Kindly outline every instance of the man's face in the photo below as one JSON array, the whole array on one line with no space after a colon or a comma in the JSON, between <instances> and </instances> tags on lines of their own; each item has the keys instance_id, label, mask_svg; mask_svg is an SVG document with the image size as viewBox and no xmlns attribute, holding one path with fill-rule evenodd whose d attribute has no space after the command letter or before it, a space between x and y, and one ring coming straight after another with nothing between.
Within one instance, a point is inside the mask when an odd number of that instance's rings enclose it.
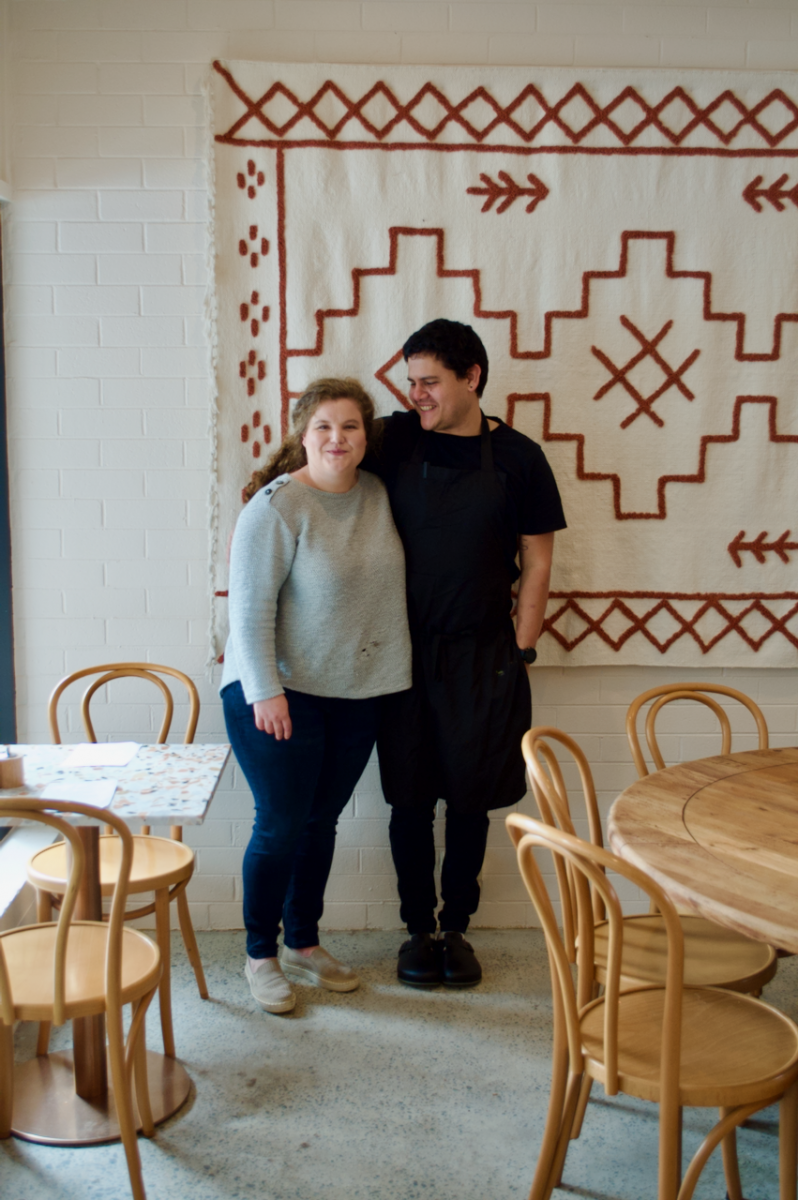
<instances>
[{"instance_id":1,"label":"man's face","mask_svg":"<svg viewBox=\"0 0 798 1200\"><path fill-rule=\"evenodd\" d=\"M416 355L408 359L409 399L420 415L423 430L458 434L464 427L469 429L480 406L476 391L480 376L480 368L477 364L468 369L465 379L460 379L438 359L428 355Z\"/></svg>"}]
</instances>

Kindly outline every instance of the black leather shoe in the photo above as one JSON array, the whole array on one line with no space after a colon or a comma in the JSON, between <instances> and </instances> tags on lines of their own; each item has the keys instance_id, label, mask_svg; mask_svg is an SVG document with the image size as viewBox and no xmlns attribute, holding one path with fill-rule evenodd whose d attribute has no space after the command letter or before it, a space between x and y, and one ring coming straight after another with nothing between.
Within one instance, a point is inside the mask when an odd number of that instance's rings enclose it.
<instances>
[{"instance_id":1,"label":"black leather shoe","mask_svg":"<svg viewBox=\"0 0 798 1200\"><path fill-rule=\"evenodd\" d=\"M400 947L397 968L397 974L400 981L410 986L425 988L437 986L442 982L440 960L437 941L433 934L427 933L412 934Z\"/></svg>"},{"instance_id":2,"label":"black leather shoe","mask_svg":"<svg viewBox=\"0 0 798 1200\"><path fill-rule=\"evenodd\" d=\"M442 980L445 987L467 987L477 985L482 980L482 969L471 946L464 938L463 934L458 932L445 932L441 938L442 956Z\"/></svg>"}]
</instances>

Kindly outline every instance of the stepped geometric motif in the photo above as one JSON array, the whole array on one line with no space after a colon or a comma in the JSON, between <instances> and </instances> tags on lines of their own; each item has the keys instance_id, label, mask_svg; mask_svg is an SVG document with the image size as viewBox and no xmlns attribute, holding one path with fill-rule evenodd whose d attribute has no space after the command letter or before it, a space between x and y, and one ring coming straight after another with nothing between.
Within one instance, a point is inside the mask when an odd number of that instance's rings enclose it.
<instances>
[{"instance_id":1,"label":"stepped geometric motif","mask_svg":"<svg viewBox=\"0 0 798 1200\"><path fill-rule=\"evenodd\" d=\"M798 665L798 585L793 517L798 503L798 183L798 88L790 75L670 73L496 70L346 67L334 72L317 66L216 63L215 67L217 376L219 385L217 546L223 546L238 512L240 489L276 431L287 427L291 401L315 375L355 374L369 384L381 413L408 406L401 342L424 321L443 314L473 324L489 349L490 377L483 407L543 444L560 485L570 528L558 536L552 592L540 648L543 663ZM226 574L219 554L215 590L224 592Z\"/></svg>"}]
</instances>

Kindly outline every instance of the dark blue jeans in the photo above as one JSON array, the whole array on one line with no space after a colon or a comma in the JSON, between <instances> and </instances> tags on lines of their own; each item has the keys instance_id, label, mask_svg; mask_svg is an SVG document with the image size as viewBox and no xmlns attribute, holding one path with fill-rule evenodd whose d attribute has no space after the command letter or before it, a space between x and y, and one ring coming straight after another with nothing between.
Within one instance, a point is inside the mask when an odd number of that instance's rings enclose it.
<instances>
[{"instance_id":1,"label":"dark blue jeans","mask_svg":"<svg viewBox=\"0 0 798 1200\"><path fill-rule=\"evenodd\" d=\"M277 955L277 938L282 917L285 945L297 950L318 944L318 925L323 909L323 897L333 857L337 822L365 767L375 743L377 724L377 701L318 697L285 689L293 728L291 739L279 741L256 728L252 706L247 704L239 681L226 686L222 695L228 738L255 799L255 824L243 861L244 921L247 932L247 954L254 959Z\"/></svg>"}]
</instances>

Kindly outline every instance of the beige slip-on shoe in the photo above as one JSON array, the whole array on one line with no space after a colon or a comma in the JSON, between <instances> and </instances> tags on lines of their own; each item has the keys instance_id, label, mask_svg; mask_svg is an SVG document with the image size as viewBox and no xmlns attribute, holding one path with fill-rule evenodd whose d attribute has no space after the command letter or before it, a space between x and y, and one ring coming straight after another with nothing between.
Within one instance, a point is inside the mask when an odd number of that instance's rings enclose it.
<instances>
[{"instance_id":1,"label":"beige slip-on shoe","mask_svg":"<svg viewBox=\"0 0 798 1200\"><path fill-rule=\"evenodd\" d=\"M287 974L325 989L336 992L347 992L356 989L361 981L353 970L338 961L322 947L316 947L309 956L304 955L299 951L284 946L281 953L281 963Z\"/></svg>"},{"instance_id":2,"label":"beige slip-on shoe","mask_svg":"<svg viewBox=\"0 0 798 1200\"><path fill-rule=\"evenodd\" d=\"M290 1012L295 1006L296 997L284 975L279 962L275 959L266 959L253 973L247 960L245 967L245 975L249 983L252 994L257 1003L267 1012L276 1013Z\"/></svg>"}]
</instances>

